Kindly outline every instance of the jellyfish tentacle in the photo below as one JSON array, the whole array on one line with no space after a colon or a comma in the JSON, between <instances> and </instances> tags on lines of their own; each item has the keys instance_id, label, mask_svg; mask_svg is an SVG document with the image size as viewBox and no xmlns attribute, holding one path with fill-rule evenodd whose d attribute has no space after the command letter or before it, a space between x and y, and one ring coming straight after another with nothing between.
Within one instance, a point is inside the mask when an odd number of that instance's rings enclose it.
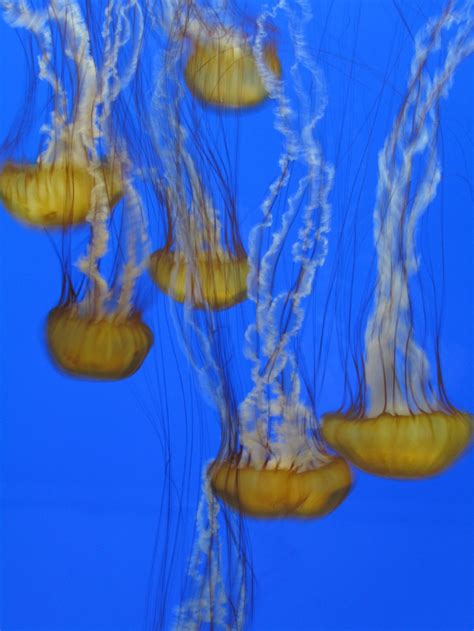
<instances>
[{"instance_id":1,"label":"jellyfish tentacle","mask_svg":"<svg viewBox=\"0 0 474 631\"><path fill-rule=\"evenodd\" d=\"M276 102L276 128L284 138L284 150L280 157L280 172L262 206L263 220L251 231L249 254L251 263L248 281L248 292L256 307L256 323L249 326L246 333L246 355L253 363L252 376L255 386L242 405L243 418L249 419L257 412L258 418L255 428L247 427L245 434L255 430L261 438L268 433L267 392L268 385L277 399L282 396L277 380L286 367L295 366L288 348L291 341L300 330L304 319L303 300L311 294L316 268L324 264L327 251L327 235L330 229L331 212L328 197L333 182L333 167L325 162L319 145L314 136L317 123L324 115L327 99L323 77L309 54L304 35L304 27L311 18L311 8L305 0L297 3L303 15L297 16L284 0L260 14L254 49L257 65L270 95ZM263 57L263 45L266 21L281 10L285 10L295 52L295 60L290 70L296 95L301 109L301 131L294 124L295 116L283 85L266 67ZM298 238L292 247L292 259L298 267L297 277L291 290L272 296L272 287L276 266L290 229L299 211L301 203L305 196L302 225L298 232ZM278 230L274 230L268 250L260 257L260 246L264 232L273 225L272 210L276 196L283 186L288 184L289 165L298 161L304 165L306 172L299 181L296 191L290 196ZM303 83L303 72L308 72L317 94L317 107L312 111ZM285 323L282 329L278 325L278 315L285 309ZM296 393L299 389L297 375L292 372L292 383ZM261 351L262 358L256 352L256 341Z\"/></svg>"},{"instance_id":2,"label":"jellyfish tentacle","mask_svg":"<svg viewBox=\"0 0 474 631\"><path fill-rule=\"evenodd\" d=\"M437 103L447 96L457 67L468 56L474 52L472 1L456 12L451 10L454 3L450 3L439 19L430 20L425 28L417 36L407 95L387 141L379 154L379 178L374 216L374 237L378 259L378 271L375 306L366 328L366 369L367 387L371 394L371 403L368 414L375 417L383 411L394 414L409 414L412 404L416 410L431 410L434 404L428 397L424 380L419 380L418 375L429 375L429 361L424 352L416 343L411 331L408 280L419 268L419 258L415 245L415 231L420 218L435 198L441 175L436 146L439 118ZM425 69L428 60L440 47L443 32L457 27L456 35L449 42L442 62L431 79ZM415 160L424 161L420 182L409 202ZM405 377L400 374L397 358L399 353L403 354Z\"/></svg>"},{"instance_id":3,"label":"jellyfish tentacle","mask_svg":"<svg viewBox=\"0 0 474 631\"><path fill-rule=\"evenodd\" d=\"M378 159L379 175L374 213L374 239L377 258L377 273L373 309L368 319L365 334L365 382L361 386L369 396L369 404L349 411L347 418L338 414L326 415L321 432L331 446L361 468L377 475L406 479L417 479L441 473L460 456L471 441L474 426L471 415L457 411L449 402L443 388L438 351L435 356L438 362L436 378L432 377L428 351L416 340L414 297L410 280L420 269L420 256L417 250L416 230L420 220L435 198L441 178L441 167L438 155L438 135L440 127L440 101L447 97L457 69L466 58L474 53L474 2L449 0L440 15L429 20L416 37L406 94Z\"/></svg>"}]
</instances>

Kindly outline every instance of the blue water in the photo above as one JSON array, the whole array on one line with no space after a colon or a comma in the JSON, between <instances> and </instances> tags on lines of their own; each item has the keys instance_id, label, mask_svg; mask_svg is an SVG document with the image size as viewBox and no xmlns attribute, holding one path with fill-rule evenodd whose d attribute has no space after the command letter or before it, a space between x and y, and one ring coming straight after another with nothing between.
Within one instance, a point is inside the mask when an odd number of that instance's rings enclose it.
<instances>
[{"instance_id":1,"label":"blue water","mask_svg":"<svg viewBox=\"0 0 474 631\"><path fill-rule=\"evenodd\" d=\"M165 609L169 629L189 554L203 464L216 453L219 443L219 421L186 359L169 314L168 301L145 284L141 297L145 319L155 331L155 345L140 372L124 382L102 383L75 380L59 373L51 364L44 345L44 320L59 298L61 275L54 247L60 237L25 228L2 210L0 217L0 392L2 512L2 560L1 631L137 631L149 628L150 611L157 603ZM250 628L256 631L468 631L474 627L474 458L471 450L443 475L417 483L379 479L357 471L355 489L331 516L313 522L247 520L249 551L256 580ZM413 48L412 37L431 15L439 14L442 2L335 1L313 3L314 17L307 35L327 83L328 106L318 135L326 155L337 167L331 199L334 211L327 276L322 276L320 292L308 306L308 340L323 324L322 308L345 216L344 247L356 251L355 296L370 275L373 255L371 216L377 183L377 156L404 95ZM440 148L443 176L437 198L427 212L423 261L432 266L435 285L441 288L440 246L445 250L441 347L444 383L451 399L457 408L473 412L473 311L474 61L471 57L459 68L448 99L442 102ZM275 171L280 139L272 130L272 103L244 115L225 119L230 134L239 135L238 209L244 243ZM18 34L0 20L0 138L5 138L25 106L28 67ZM342 373L331 343L324 350L327 371L320 397L321 413L342 403ZM242 396L249 384L238 338L234 338L235 380ZM243 331L238 315L223 315L227 335ZM277 42L285 71L288 47L283 37ZM313 365L314 349L308 341L303 348L308 367ZM157 575L162 566L171 577L167 592ZM168 506L166 488L172 471L173 485ZM342 279L343 298L352 282L349 277ZM32 153L37 138L25 146ZM153 235L156 248L163 236Z\"/></svg>"}]
</instances>

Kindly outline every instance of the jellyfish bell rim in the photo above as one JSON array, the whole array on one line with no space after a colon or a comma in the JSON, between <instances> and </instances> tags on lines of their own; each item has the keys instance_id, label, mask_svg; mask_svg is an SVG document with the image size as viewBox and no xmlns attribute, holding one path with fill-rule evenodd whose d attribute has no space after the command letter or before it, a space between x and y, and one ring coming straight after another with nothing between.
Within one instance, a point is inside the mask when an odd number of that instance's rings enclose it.
<instances>
[{"instance_id":1,"label":"jellyfish bell rim","mask_svg":"<svg viewBox=\"0 0 474 631\"><path fill-rule=\"evenodd\" d=\"M0 164L0 201L10 216L25 226L39 230L43 229L60 230L84 225L88 223L87 217L91 210L91 195L95 185L91 171L87 164L73 158L62 158L51 162L24 162L8 160ZM121 165L118 161L103 159L93 164L100 169L106 188L110 215L123 195L123 177ZM57 211L44 212L41 207L48 206L53 207L58 205L55 192L50 190L50 183L47 178L51 178L61 171L65 171L65 176L71 178L70 185L63 192L63 197L70 197L67 203L70 207L69 212L64 212L62 220L57 219L61 213ZM2 179L6 175L11 181L7 184L10 190L14 185L13 178L36 178L35 182L37 190L33 200L29 200L25 182L23 195L16 192L16 201L11 198L15 196L15 191L10 191L10 195L6 194L7 186L1 186ZM74 182L75 174L80 174L81 178L88 180L88 192L82 200L73 192L77 186L80 191L80 185ZM51 199L44 201L44 188ZM76 202L80 208L73 208ZM37 180L43 177L43 182ZM43 192L38 191L42 186Z\"/></svg>"},{"instance_id":2,"label":"jellyfish bell rim","mask_svg":"<svg viewBox=\"0 0 474 631\"><path fill-rule=\"evenodd\" d=\"M289 468L257 468L251 465L241 466L235 458L223 459L219 457L208 466L207 475L213 494L220 499L223 503L244 516L259 519L290 519L307 520L325 517L334 511L345 499L353 488L354 480L352 471L346 460L339 456L330 456L328 461L314 468L301 471ZM279 482L279 488L275 489L275 482ZM334 484L336 477L340 479ZM323 488L326 481L327 488Z\"/></svg>"},{"instance_id":3,"label":"jellyfish bell rim","mask_svg":"<svg viewBox=\"0 0 474 631\"><path fill-rule=\"evenodd\" d=\"M63 374L83 381L104 382L119 381L130 377L141 368L154 342L154 333L142 319L140 312L135 311L125 317L112 313L106 313L99 316L84 315L79 312L77 303L67 303L55 307L49 311L45 321L45 338L48 354L54 366ZM106 327L120 327L122 334L126 329L131 335L132 341L137 344L137 349L132 355L128 362L116 362L116 366L110 366L106 369L97 365L96 361L92 362L95 368L84 366L87 362L77 364L77 355L79 347L87 347L83 335L82 342L75 345L71 344L69 349L61 349L55 339L53 326L58 324L61 319L61 325L81 327L86 330L91 326L96 335L99 327L105 328L105 334L110 333ZM76 351L76 363L71 357L71 351Z\"/></svg>"},{"instance_id":4,"label":"jellyfish bell rim","mask_svg":"<svg viewBox=\"0 0 474 631\"><path fill-rule=\"evenodd\" d=\"M454 410L450 412L440 410L407 415L393 414L384 412L374 417L351 417L350 414L332 413L324 415L321 427L322 437L331 448L358 468L368 473L382 477L404 480L415 480L433 477L444 472L470 447L474 434L474 418L471 414ZM435 425L440 428L436 434Z\"/></svg>"}]
</instances>

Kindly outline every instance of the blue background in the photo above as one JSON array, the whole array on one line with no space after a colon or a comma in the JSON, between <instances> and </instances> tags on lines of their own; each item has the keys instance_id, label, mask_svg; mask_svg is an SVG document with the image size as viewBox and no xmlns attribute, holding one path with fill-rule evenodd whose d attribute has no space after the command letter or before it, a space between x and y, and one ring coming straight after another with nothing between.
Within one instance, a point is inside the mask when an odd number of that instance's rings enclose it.
<instances>
[{"instance_id":1,"label":"blue background","mask_svg":"<svg viewBox=\"0 0 474 631\"><path fill-rule=\"evenodd\" d=\"M51 243L59 238L26 228L2 211L0 215L0 388L2 515L2 631L136 631L149 627L149 608L162 603L169 627L190 548L202 466L218 449L219 427L214 409L205 400L176 338L166 298L142 287L143 315L155 331L155 345L143 368L127 382L93 383L66 378L51 365L44 346L43 329L46 313L56 304L60 289L60 266ZM473 450L440 477L412 483L378 479L357 471L354 491L331 516L315 522L247 522L256 584L254 613L250 628L256 631L470 631L474 624ZM375 197L378 154L403 96L413 49L412 36L442 4L428 0L423 3L340 0L314 3L314 19L308 31L310 44L327 79L329 104L318 135L328 157L337 167L331 200L334 210L328 271L336 262L336 244L346 212L351 226L343 234L344 247L357 254L356 297L372 266L371 214ZM448 99L442 103L442 187L424 222L435 278L440 272L439 251L441 227L443 231L445 278L441 346L446 390L456 407L473 411L473 293L472 274L474 155L474 66L471 58L459 69ZM239 215L245 240L276 167L280 138L272 131L271 102L236 119L225 118L231 134L239 133ZM0 137L4 138L24 106L27 68L17 33L0 21ZM341 367L329 342L324 352L328 368L321 397L322 412L341 404ZM322 318L317 295L308 306L311 326L320 331ZM289 49L282 26L279 48L284 68ZM238 314L222 315L226 327L239 329ZM168 592L159 579L159 567L171 576ZM341 296L346 297L351 279L341 278ZM309 367L314 360L310 342L304 349ZM329 282L323 276L320 290L323 297ZM249 377L242 376L244 392Z\"/></svg>"}]
</instances>

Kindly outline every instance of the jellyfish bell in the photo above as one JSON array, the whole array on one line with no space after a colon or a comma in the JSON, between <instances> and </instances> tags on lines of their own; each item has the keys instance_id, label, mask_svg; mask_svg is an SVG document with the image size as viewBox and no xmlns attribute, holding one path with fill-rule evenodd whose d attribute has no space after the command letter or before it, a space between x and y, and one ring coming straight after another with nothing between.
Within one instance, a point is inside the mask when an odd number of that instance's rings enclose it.
<instances>
[{"instance_id":1,"label":"jellyfish bell","mask_svg":"<svg viewBox=\"0 0 474 631\"><path fill-rule=\"evenodd\" d=\"M417 35L407 88L391 129L379 154L377 195L373 216L377 270L372 311L367 320L363 366L357 366L357 396L351 403L348 414L329 414L323 421L322 434L330 446L363 470L381 476L408 479L424 478L444 471L465 451L474 433L471 415L459 411L449 403L443 384L438 334L427 336L427 315L429 311L422 280L418 277L422 258L417 250L422 239L417 238L418 223L435 198L442 174L438 151L438 139L440 135L440 100L447 97L459 64L473 53L472 12L465 7L453 18L451 3L438 17L431 20ZM455 21L456 35L441 45L441 32L450 30ZM431 371L430 354L436 369ZM434 293L437 283L431 276ZM439 301L433 293L435 309Z\"/></svg>"},{"instance_id":2,"label":"jellyfish bell","mask_svg":"<svg viewBox=\"0 0 474 631\"><path fill-rule=\"evenodd\" d=\"M195 309L223 310L236 305L247 298L247 279L249 268L247 256L239 238L236 218L232 216L232 230L230 236L223 230L219 216L211 200L204 191L199 177L195 177L194 166L188 159L188 166L193 174L191 196L194 198L190 205L190 212L183 208L183 200L178 200L173 192L167 191L165 197L165 204L167 220L167 235L164 247L157 250L150 256L149 271L153 281L163 292L178 302L187 304ZM227 247L221 246L221 236L222 232L226 241L231 241Z\"/></svg>"},{"instance_id":3,"label":"jellyfish bell","mask_svg":"<svg viewBox=\"0 0 474 631\"><path fill-rule=\"evenodd\" d=\"M247 289L248 261L245 255L234 255L220 251L215 252L199 251L188 266L184 253L173 251L167 248L163 248L154 252L150 259L150 273L156 285L175 300L182 303L189 301L193 308L199 309L208 308L214 310L228 309L246 299Z\"/></svg>"},{"instance_id":4,"label":"jellyfish bell","mask_svg":"<svg viewBox=\"0 0 474 631\"><path fill-rule=\"evenodd\" d=\"M445 470L461 455L471 441L474 426L470 415L457 412L434 411L429 413L421 413L410 415L381 414L375 418L349 419L335 415L326 415L322 425L322 436L335 451L366 472L386 477L405 479L417 479L432 476Z\"/></svg>"},{"instance_id":5,"label":"jellyfish bell","mask_svg":"<svg viewBox=\"0 0 474 631\"><path fill-rule=\"evenodd\" d=\"M55 307L48 315L46 326L47 347L54 362L62 371L75 376L101 380L117 380L129 377L140 368L153 343L153 334L137 312L122 318L113 313L94 317L82 313L76 304Z\"/></svg>"},{"instance_id":6,"label":"jellyfish bell","mask_svg":"<svg viewBox=\"0 0 474 631\"><path fill-rule=\"evenodd\" d=\"M91 196L96 185L104 186L109 202L109 206L111 210L122 196L122 185L119 165L103 161L93 166L73 159L63 159L50 163L40 161L35 164L8 162L4 164L0 171L0 200L11 215L20 221L30 226L45 227L67 227L85 223L91 207Z\"/></svg>"},{"instance_id":7,"label":"jellyfish bell","mask_svg":"<svg viewBox=\"0 0 474 631\"><path fill-rule=\"evenodd\" d=\"M244 515L263 519L274 518L297 518L308 519L326 516L337 508L350 492L353 483L351 469L343 457L328 454L308 427L315 424L308 410L301 403L294 408L286 403L273 401L271 405L269 418L255 423L245 416L249 410L245 402L241 409L244 415L239 421L240 449L229 448L209 466L208 475L213 493L226 504Z\"/></svg>"},{"instance_id":8,"label":"jellyfish bell","mask_svg":"<svg viewBox=\"0 0 474 631\"><path fill-rule=\"evenodd\" d=\"M222 108L235 109L255 106L263 102L268 96L268 92L249 40L244 35L222 27L213 28L204 26L198 30L195 28L193 33L189 28L186 32L191 38L191 51L187 59L184 74L185 81L192 94L202 102ZM266 71L277 80L281 77L282 70L274 43L267 43L264 47L262 55Z\"/></svg>"},{"instance_id":9,"label":"jellyfish bell","mask_svg":"<svg viewBox=\"0 0 474 631\"><path fill-rule=\"evenodd\" d=\"M307 518L315 518L327 515L337 508L349 493L352 485L352 475L346 461L340 457L330 457L327 462L312 470L300 471L288 468L256 468L252 466L246 466L234 461L214 462L210 469L209 474L212 490L221 500L244 515L260 518L280 518L284 517Z\"/></svg>"}]
</instances>

